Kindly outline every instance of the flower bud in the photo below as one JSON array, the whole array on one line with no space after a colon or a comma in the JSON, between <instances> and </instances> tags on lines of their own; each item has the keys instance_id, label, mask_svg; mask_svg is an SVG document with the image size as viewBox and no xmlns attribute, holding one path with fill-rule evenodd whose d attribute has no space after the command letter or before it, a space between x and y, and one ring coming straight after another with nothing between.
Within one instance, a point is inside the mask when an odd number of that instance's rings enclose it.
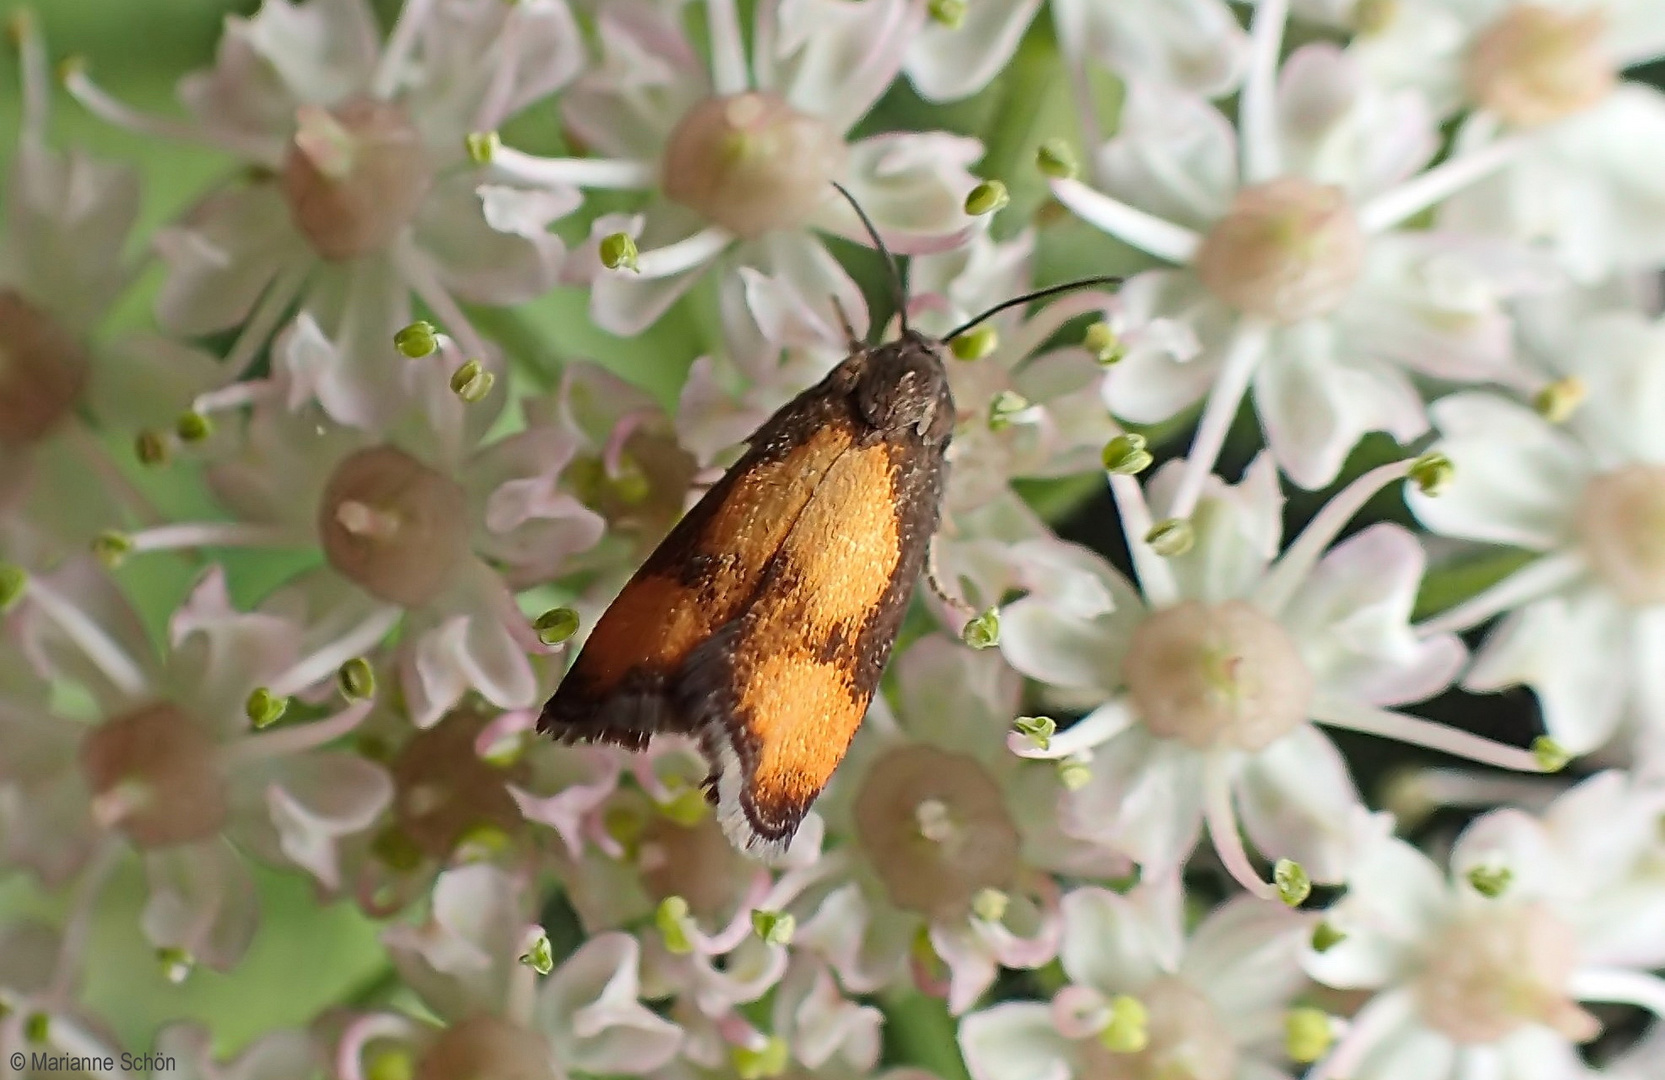
<instances>
[{"instance_id":1,"label":"flower bud","mask_svg":"<svg viewBox=\"0 0 1665 1080\"><path fill-rule=\"evenodd\" d=\"M1278 859L1274 866L1273 881L1280 899L1291 908L1299 907L1310 895L1312 890L1312 883L1307 873L1299 863L1286 859Z\"/></svg>"},{"instance_id":2,"label":"flower bud","mask_svg":"<svg viewBox=\"0 0 1665 1080\"><path fill-rule=\"evenodd\" d=\"M554 646L570 639L579 630L580 620L578 612L574 608L562 606L547 610L534 621L533 626L540 641L545 645Z\"/></svg>"},{"instance_id":3,"label":"flower bud","mask_svg":"<svg viewBox=\"0 0 1665 1080\"><path fill-rule=\"evenodd\" d=\"M211 419L206 415L193 411L189 411L180 415L176 421L176 433L179 439L187 444L202 442L212 435L214 428Z\"/></svg>"},{"instance_id":4,"label":"flower bud","mask_svg":"<svg viewBox=\"0 0 1665 1080\"><path fill-rule=\"evenodd\" d=\"M490 164L501 145L501 138L496 130L484 132L472 132L467 134L464 139L465 152L471 161L478 166Z\"/></svg>"},{"instance_id":5,"label":"flower bud","mask_svg":"<svg viewBox=\"0 0 1665 1080\"><path fill-rule=\"evenodd\" d=\"M603 238L599 245L599 257L605 267L612 270L624 269L639 273L638 250L635 240L627 233L617 232Z\"/></svg>"},{"instance_id":6,"label":"flower bud","mask_svg":"<svg viewBox=\"0 0 1665 1080\"><path fill-rule=\"evenodd\" d=\"M438 349L438 331L432 324L425 321L417 321L399 330L394 337L394 343L399 352L408 358L419 359L430 355Z\"/></svg>"},{"instance_id":7,"label":"flower bud","mask_svg":"<svg viewBox=\"0 0 1665 1080\"><path fill-rule=\"evenodd\" d=\"M554 966L551 942L546 933L540 929L529 946L526 952L520 955L519 962L531 968L540 975L549 975Z\"/></svg>"},{"instance_id":8,"label":"flower bud","mask_svg":"<svg viewBox=\"0 0 1665 1080\"><path fill-rule=\"evenodd\" d=\"M1156 523L1145 535L1144 540L1157 554L1166 557L1175 557L1183 555L1191 549L1195 541L1194 529L1188 519L1170 518Z\"/></svg>"},{"instance_id":9,"label":"flower bud","mask_svg":"<svg viewBox=\"0 0 1665 1080\"><path fill-rule=\"evenodd\" d=\"M248 697L245 704L245 713L255 729L261 729L267 727L281 719L286 712L290 702L288 697L282 697L275 695L266 687L257 687Z\"/></svg>"},{"instance_id":10,"label":"flower bud","mask_svg":"<svg viewBox=\"0 0 1665 1080\"><path fill-rule=\"evenodd\" d=\"M961 632L961 640L967 645L975 649L985 649L997 645L999 641L1000 625L998 608L990 607L964 625Z\"/></svg>"},{"instance_id":11,"label":"flower bud","mask_svg":"<svg viewBox=\"0 0 1665 1080\"><path fill-rule=\"evenodd\" d=\"M965 213L972 216L982 216L992 214L1007 206L1010 202L1009 192L1004 184L998 180L986 180L977 185L967 194L964 204Z\"/></svg>"},{"instance_id":12,"label":"flower bud","mask_svg":"<svg viewBox=\"0 0 1665 1080\"><path fill-rule=\"evenodd\" d=\"M1114 475L1136 475L1149 467L1155 458L1146 450L1147 442L1145 437L1136 433L1125 433L1110 440L1104 447L1101 457L1105 469Z\"/></svg>"},{"instance_id":13,"label":"flower bud","mask_svg":"<svg viewBox=\"0 0 1665 1080\"><path fill-rule=\"evenodd\" d=\"M1044 751L1049 749L1051 739L1056 733L1056 722L1050 717L1019 716L1014 722L1013 727L1016 732L1026 737L1038 749Z\"/></svg>"},{"instance_id":14,"label":"flower bud","mask_svg":"<svg viewBox=\"0 0 1665 1080\"><path fill-rule=\"evenodd\" d=\"M951 352L957 359L965 361L975 361L985 358L997 348L999 343L998 331L994 326L986 324L961 334L949 342Z\"/></svg>"},{"instance_id":15,"label":"flower bud","mask_svg":"<svg viewBox=\"0 0 1665 1080\"><path fill-rule=\"evenodd\" d=\"M795 917L788 913L769 911L759 909L752 912L751 917L752 926L758 937L770 944L785 946L791 943L795 930Z\"/></svg>"},{"instance_id":16,"label":"flower bud","mask_svg":"<svg viewBox=\"0 0 1665 1080\"><path fill-rule=\"evenodd\" d=\"M1043 141L1037 150L1036 165L1040 172L1049 177L1064 179L1073 179L1079 175L1080 168L1076 154L1069 144L1062 139L1054 138Z\"/></svg>"},{"instance_id":17,"label":"flower bud","mask_svg":"<svg viewBox=\"0 0 1665 1080\"><path fill-rule=\"evenodd\" d=\"M1416 484L1421 492L1430 497L1437 497L1447 489L1455 473L1454 465L1447 456L1439 452L1429 452L1416 459L1411 465L1407 475L1410 480Z\"/></svg>"},{"instance_id":18,"label":"flower bud","mask_svg":"<svg viewBox=\"0 0 1665 1080\"><path fill-rule=\"evenodd\" d=\"M356 657L343 663L338 672L338 686L342 694L350 701L365 700L374 696L376 688L375 674L369 662L362 657Z\"/></svg>"}]
</instances>

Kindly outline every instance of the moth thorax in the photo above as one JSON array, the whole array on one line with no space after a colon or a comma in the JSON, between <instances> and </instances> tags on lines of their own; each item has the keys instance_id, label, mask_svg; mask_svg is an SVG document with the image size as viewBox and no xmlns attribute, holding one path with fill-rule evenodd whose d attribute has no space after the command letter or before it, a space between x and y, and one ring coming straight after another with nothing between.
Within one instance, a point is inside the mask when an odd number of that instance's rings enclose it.
<instances>
[{"instance_id":1,"label":"moth thorax","mask_svg":"<svg viewBox=\"0 0 1665 1080\"><path fill-rule=\"evenodd\" d=\"M1259 751L1309 719L1314 682L1292 639L1277 622L1241 600L1211 606L1192 600L1150 614L1134 632L1122 666L1122 676L1140 721L1156 736L1177 740L1200 751L1217 747Z\"/></svg>"},{"instance_id":2,"label":"moth thorax","mask_svg":"<svg viewBox=\"0 0 1665 1080\"><path fill-rule=\"evenodd\" d=\"M385 251L416 216L434 181L432 168L418 132L401 105L357 97L331 109L309 104L297 110L297 130L289 145L279 181L295 225L322 259L341 262Z\"/></svg>"},{"instance_id":3,"label":"moth thorax","mask_svg":"<svg viewBox=\"0 0 1665 1080\"><path fill-rule=\"evenodd\" d=\"M509 784L525 784L530 778L530 767L522 760L500 765L480 757L475 742L490 720L485 714L469 710L451 711L429 730L419 731L402 747L389 766L394 786L393 814L401 835L424 854L437 860L447 860L467 837L486 831L511 837L525 833L526 821L509 790Z\"/></svg>"},{"instance_id":4,"label":"moth thorax","mask_svg":"<svg viewBox=\"0 0 1665 1080\"><path fill-rule=\"evenodd\" d=\"M843 173L848 151L838 131L819 118L798 111L777 95L759 91L702 100L684 115L669 136L663 158L662 186L667 196L745 239L776 230L805 226L832 191L830 184Z\"/></svg>"},{"instance_id":5,"label":"moth thorax","mask_svg":"<svg viewBox=\"0 0 1665 1080\"><path fill-rule=\"evenodd\" d=\"M1576 517L1585 553L1596 574L1625 603L1638 606L1665 603L1665 466L1635 464L1598 476L1586 485Z\"/></svg>"},{"instance_id":6,"label":"moth thorax","mask_svg":"<svg viewBox=\"0 0 1665 1080\"><path fill-rule=\"evenodd\" d=\"M0 447L19 448L27 446L49 435L72 412L86 384L89 368L88 356L78 339L49 314L12 289L0 288Z\"/></svg>"},{"instance_id":7,"label":"moth thorax","mask_svg":"<svg viewBox=\"0 0 1665 1080\"><path fill-rule=\"evenodd\" d=\"M470 548L466 496L460 485L395 447L379 446L358 451L341 460L327 483L316 520L321 545L330 564L342 575L384 601L415 608L434 598L449 582Z\"/></svg>"},{"instance_id":8,"label":"moth thorax","mask_svg":"<svg viewBox=\"0 0 1665 1080\"><path fill-rule=\"evenodd\" d=\"M1119 1052L1105 1047L1094 1037L1084 1041L1088 1065L1083 1075L1091 1080L1232 1080L1237 1074L1239 1052L1235 1040L1209 998L1178 976L1162 975L1138 989L1135 995L1146 1011L1146 1046L1137 1052Z\"/></svg>"},{"instance_id":9,"label":"moth thorax","mask_svg":"<svg viewBox=\"0 0 1665 1080\"><path fill-rule=\"evenodd\" d=\"M1416 1000L1425 1023L1460 1043L1493 1043L1529 1025L1545 1025L1574 1041L1584 1041L1596 1036L1600 1024L1567 994L1567 985L1578 965L1578 945L1573 929L1540 904L1487 903L1453 921L1427 946L1425 963L1415 981Z\"/></svg>"},{"instance_id":10,"label":"moth thorax","mask_svg":"<svg viewBox=\"0 0 1665 1080\"><path fill-rule=\"evenodd\" d=\"M1000 785L974 758L917 744L888 752L872 766L854 803L857 836L893 905L934 918L949 919L965 915L979 891L986 889L1008 890L1019 869L1019 835L1006 809Z\"/></svg>"},{"instance_id":11,"label":"moth thorax","mask_svg":"<svg viewBox=\"0 0 1665 1080\"><path fill-rule=\"evenodd\" d=\"M555 1080L552 1049L542 1035L505 1019L483 1014L447 1026L427 1048L414 1067L413 1080Z\"/></svg>"},{"instance_id":12,"label":"moth thorax","mask_svg":"<svg viewBox=\"0 0 1665 1080\"><path fill-rule=\"evenodd\" d=\"M1195 270L1206 287L1223 301L1241 311L1280 324L1289 324L1330 313L1347 298L1362 268L1367 240L1342 189L1291 176L1241 189L1227 213L1208 231L1195 258Z\"/></svg>"},{"instance_id":13,"label":"moth thorax","mask_svg":"<svg viewBox=\"0 0 1665 1080\"><path fill-rule=\"evenodd\" d=\"M1481 31L1470 48L1464 66L1464 80L1472 100L1516 125L1536 125L1548 123L1587 109L1602 100L1616 84L1616 68L1605 47L1606 19L1600 9L1565 11L1529 2L1505 6L1503 13Z\"/></svg>"},{"instance_id":14,"label":"moth thorax","mask_svg":"<svg viewBox=\"0 0 1665 1080\"><path fill-rule=\"evenodd\" d=\"M691 824L683 824L655 811L640 832L636 847L636 859L644 889L657 901L678 895L686 901L693 917L708 924L731 918L748 882L745 860L727 840L715 816L707 813Z\"/></svg>"},{"instance_id":15,"label":"moth thorax","mask_svg":"<svg viewBox=\"0 0 1665 1080\"><path fill-rule=\"evenodd\" d=\"M172 703L159 702L109 720L88 732L80 746L80 766L92 798L92 816L103 826L123 833L139 848L158 848L206 839L218 833L228 819L229 805L216 742L198 721Z\"/></svg>"}]
</instances>

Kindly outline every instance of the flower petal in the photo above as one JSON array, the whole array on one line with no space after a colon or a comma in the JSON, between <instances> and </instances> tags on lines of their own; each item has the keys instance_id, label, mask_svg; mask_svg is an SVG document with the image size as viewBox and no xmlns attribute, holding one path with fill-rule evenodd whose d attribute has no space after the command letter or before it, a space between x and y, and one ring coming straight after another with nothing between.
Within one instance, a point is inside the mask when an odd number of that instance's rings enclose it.
<instances>
[{"instance_id":1,"label":"flower petal","mask_svg":"<svg viewBox=\"0 0 1665 1080\"><path fill-rule=\"evenodd\" d=\"M1257 848L1270 859L1288 858L1300 863L1314 881L1334 884L1344 878L1354 858L1362 803L1343 758L1330 739L1311 724L1303 724L1265 749L1245 759L1235 787L1244 829Z\"/></svg>"}]
</instances>

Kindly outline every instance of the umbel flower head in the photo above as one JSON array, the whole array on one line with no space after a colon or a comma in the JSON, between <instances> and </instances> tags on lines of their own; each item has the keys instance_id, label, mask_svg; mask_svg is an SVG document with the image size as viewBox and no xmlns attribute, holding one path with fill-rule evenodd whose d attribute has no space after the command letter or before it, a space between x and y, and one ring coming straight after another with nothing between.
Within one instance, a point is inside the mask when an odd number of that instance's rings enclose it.
<instances>
[{"instance_id":1,"label":"umbel flower head","mask_svg":"<svg viewBox=\"0 0 1665 1080\"><path fill-rule=\"evenodd\" d=\"M289 370L301 388L340 423L378 429L406 403L391 335L412 321L413 295L450 327L469 358L485 362L486 348L457 301L504 304L528 300L553 285L563 249L546 227L577 202L486 180L465 156L465 133L494 125L571 80L582 61L578 31L563 0L424 2L406 4L385 44L367 0L267 0L253 18L229 17L214 68L185 77L179 87L190 121L139 114L103 92L86 71L72 66L65 85L88 108L110 121L145 134L207 143L252 166L247 179L211 192L154 241L169 273L155 305L159 323L183 336L241 328L225 359L225 379L237 380L250 368L294 305L312 318L324 342L308 368Z\"/></svg>"},{"instance_id":2,"label":"umbel flower head","mask_svg":"<svg viewBox=\"0 0 1665 1080\"><path fill-rule=\"evenodd\" d=\"M786 325L808 326L829 346L845 345L838 308L861 334L868 322L861 292L815 234L817 229L868 244L865 231L829 182L842 181L875 220L890 249L909 254L953 247L966 237L975 223L962 206L975 181L965 169L983 154L978 141L939 132L897 132L851 140L850 132L897 75L915 38L919 5L905 0L764 1L757 5L749 56L735 0L708 4L709 57L687 40L675 6L607 5L597 13L599 57L560 103L569 127L594 157L547 159L497 147L490 156L497 175L575 198L579 189L643 190L654 193L641 213L602 215L592 227L592 245L570 264L568 277L591 285L591 319L614 334L634 335L653 323L709 268L720 265L726 335L732 352L745 357L781 348Z\"/></svg>"}]
</instances>

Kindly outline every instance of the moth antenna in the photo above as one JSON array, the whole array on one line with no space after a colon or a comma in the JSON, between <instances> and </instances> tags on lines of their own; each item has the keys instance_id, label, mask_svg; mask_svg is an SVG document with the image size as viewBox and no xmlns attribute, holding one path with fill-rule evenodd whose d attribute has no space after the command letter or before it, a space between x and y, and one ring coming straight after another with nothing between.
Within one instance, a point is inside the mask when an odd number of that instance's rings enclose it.
<instances>
[{"instance_id":1,"label":"moth antenna","mask_svg":"<svg viewBox=\"0 0 1665 1080\"><path fill-rule=\"evenodd\" d=\"M831 295L830 301L839 319L840 325L845 335L848 349L852 354L865 348L863 341L857 336L850 319L840 300L836 295Z\"/></svg>"},{"instance_id":2,"label":"moth antenna","mask_svg":"<svg viewBox=\"0 0 1665 1080\"><path fill-rule=\"evenodd\" d=\"M933 536L927 545L925 574L927 582L933 592L944 604L968 618L975 618L981 613L966 601L951 594L941 579L939 571L937 538Z\"/></svg>"},{"instance_id":3,"label":"moth antenna","mask_svg":"<svg viewBox=\"0 0 1665 1080\"><path fill-rule=\"evenodd\" d=\"M1037 290L1008 299L991 307L943 336L942 341L947 342L972 329L990 317L1009 308L1077 289L1100 285L1120 285L1124 279L1116 276L1099 276L1080 279Z\"/></svg>"},{"instance_id":4,"label":"moth antenna","mask_svg":"<svg viewBox=\"0 0 1665 1080\"><path fill-rule=\"evenodd\" d=\"M897 261L884 243L875 225L851 193L840 183L833 181L833 186L852 207L887 265L893 297L900 320L901 329L904 334L910 332L907 311L908 298Z\"/></svg>"}]
</instances>

